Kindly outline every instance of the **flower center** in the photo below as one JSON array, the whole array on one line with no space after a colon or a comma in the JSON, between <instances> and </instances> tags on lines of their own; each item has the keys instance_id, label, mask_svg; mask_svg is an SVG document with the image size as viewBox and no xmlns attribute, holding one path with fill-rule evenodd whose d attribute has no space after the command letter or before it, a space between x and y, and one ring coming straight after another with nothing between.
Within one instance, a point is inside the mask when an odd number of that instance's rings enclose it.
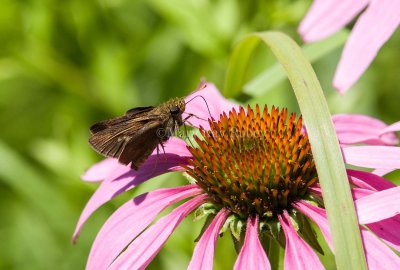
<instances>
[{"instance_id":1,"label":"flower center","mask_svg":"<svg viewBox=\"0 0 400 270\"><path fill-rule=\"evenodd\" d=\"M208 194L213 203L218 207L226 207L243 218L256 213L261 217L273 217L280 211L289 207L290 203L305 195L308 187L318 180L310 145L307 135L302 132L302 118L296 119L296 114L292 113L287 120L287 109L279 110L273 107L270 114L266 106L261 113L257 104L254 112L249 106L247 112L241 107L237 113L233 108L228 117L225 112L217 123L214 119L209 120L210 130L200 129L203 139L193 136L199 147L187 147L194 157L187 168L187 173L195 179L197 184Z\"/></svg>"}]
</instances>

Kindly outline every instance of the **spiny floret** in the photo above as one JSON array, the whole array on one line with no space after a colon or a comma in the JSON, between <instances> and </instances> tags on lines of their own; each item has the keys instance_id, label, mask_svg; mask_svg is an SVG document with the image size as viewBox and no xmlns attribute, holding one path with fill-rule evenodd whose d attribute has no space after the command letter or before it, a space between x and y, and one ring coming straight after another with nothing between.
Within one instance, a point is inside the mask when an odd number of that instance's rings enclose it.
<instances>
[{"instance_id":1,"label":"spiny floret","mask_svg":"<svg viewBox=\"0 0 400 270\"><path fill-rule=\"evenodd\" d=\"M189 174L196 179L198 185L208 193L215 203L223 207L227 207L242 217L246 217L250 214L257 213L263 216L272 216L288 206L290 202L304 195L308 187L317 181L317 175L307 135L302 130L302 117L297 120L294 112L288 117L287 109L279 110L273 106L270 114L266 105L261 113L258 104L254 112L249 106L246 111L241 107L237 113L234 108L227 116L224 112L219 121L209 120L210 130L199 128L203 138L195 137L198 148L188 147L193 156L187 169Z\"/></svg>"}]
</instances>

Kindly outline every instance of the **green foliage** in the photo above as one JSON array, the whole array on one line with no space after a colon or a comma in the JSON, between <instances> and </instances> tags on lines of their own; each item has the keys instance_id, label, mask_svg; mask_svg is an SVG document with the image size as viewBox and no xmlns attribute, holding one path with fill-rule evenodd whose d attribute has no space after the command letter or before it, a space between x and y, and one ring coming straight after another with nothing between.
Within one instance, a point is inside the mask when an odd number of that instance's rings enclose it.
<instances>
[{"instance_id":1,"label":"green foliage","mask_svg":"<svg viewBox=\"0 0 400 270\"><path fill-rule=\"evenodd\" d=\"M136 194L161 186L173 186L178 181L185 182L178 174L169 174L144 184L129 194L122 195L97 211L84 228L77 244L73 246L70 241L75 224L83 207L97 185L81 182L79 178L83 171L101 158L87 145L88 127L96 121L120 114L132 107L156 104L174 96L183 96L195 89L201 78L214 82L222 89L231 51L236 41L253 31L282 30L299 41L296 28L311 1L273 0L269 1L209 0L166 1L158 0L90 0L86 1L72 0L63 1L49 0L2 0L0 12L0 177L0 269L83 269L92 243L100 227L116 207ZM340 38L334 39L330 45L317 48L323 52L313 64L326 95L332 112L353 112L370 114L391 122L400 118L398 107L400 78L400 67L397 60L400 36L398 32L384 48L370 69L357 85L343 98L332 90L331 79L341 51L333 44L341 44ZM195 245L193 241L201 230L201 224L188 219L178 229L148 269L185 269ZM251 103L285 106L294 111L299 110L287 82L278 80L273 88L267 85ZM231 269L236 256L230 237L225 236L219 240L214 269ZM273 65L275 60L263 50L258 50L249 67L246 82ZM252 88L247 94L254 94L256 89ZM329 268L329 258L323 258ZM264 78L263 85L270 81Z\"/></svg>"}]
</instances>

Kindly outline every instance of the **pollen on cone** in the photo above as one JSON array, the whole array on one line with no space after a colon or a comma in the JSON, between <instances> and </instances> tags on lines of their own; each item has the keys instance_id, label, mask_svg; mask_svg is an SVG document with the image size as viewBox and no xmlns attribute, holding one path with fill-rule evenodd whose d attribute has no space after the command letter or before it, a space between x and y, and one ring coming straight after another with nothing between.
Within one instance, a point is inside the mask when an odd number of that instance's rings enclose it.
<instances>
[{"instance_id":1,"label":"pollen on cone","mask_svg":"<svg viewBox=\"0 0 400 270\"><path fill-rule=\"evenodd\" d=\"M242 217L257 213L262 216L272 213L276 214L305 193L307 188L318 180L309 142L307 135L302 133L302 120L300 116L296 121L296 114L292 113L288 116L287 108L280 110L274 107L269 113L266 105L262 112L257 104L255 110L249 107L245 110L242 106L237 113L234 109L228 114L223 114L218 122L214 120L209 120L210 130L199 130L203 138L195 137L198 147L187 147L194 156L186 170L210 196L214 203L227 208Z\"/></svg>"}]
</instances>

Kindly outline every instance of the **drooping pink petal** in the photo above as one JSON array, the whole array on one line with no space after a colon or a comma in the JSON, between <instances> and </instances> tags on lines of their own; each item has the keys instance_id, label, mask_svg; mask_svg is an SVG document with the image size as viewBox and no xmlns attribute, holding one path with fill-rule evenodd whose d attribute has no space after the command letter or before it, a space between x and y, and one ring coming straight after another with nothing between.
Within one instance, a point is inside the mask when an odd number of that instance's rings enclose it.
<instances>
[{"instance_id":1,"label":"drooping pink petal","mask_svg":"<svg viewBox=\"0 0 400 270\"><path fill-rule=\"evenodd\" d=\"M186 159L170 154L165 154L167 159L156 161L157 157L149 157L148 161L140 167L138 171L133 171L127 166L124 171L119 171L120 175L114 178L104 180L99 187L91 197L80 215L73 237L73 242L75 242L84 224L94 211L107 202L122 193L152 178L161 174L173 171L181 171L185 170L180 165L186 163ZM161 155L157 158L163 158L164 155ZM155 162L158 162L157 167L155 166Z\"/></svg>"},{"instance_id":2,"label":"drooping pink petal","mask_svg":"<svg viewBox=\"0 0 400 270\"><path fill-rule=\"evenodd\" d=\"M387 246L382 242L375 237L372 233L364 229L361 229L361 235L363 243L368 269L373 270L381 270L385 269L389 270L396 269L400 269L400 258Z\"/></svg>"},{"instance_id":3,"label":"drooping pink petal","mask_svg":"<svg viewBox=\"0 0 400 270\"><path fill-rule=\"evenodd\" d=\"M339 92L344 93L356 82L368 67L375 57L380 49L397 28L400 22L400 1L386 0L370 0L370 4L363 14L359 17L345 46L339 63L336 72L334 79L334 86Z\"/></svg>"},{"instance_id":4,"label":"drooping pink petal","mask_svg":"<svg viewBox=\"0 0 400 270\"><path fill-rule=\"evenodd\" d=\"M387 127L380 132L381 135L382 133L382 135L387 133L400 131L400 121L398 121Z\"/></svg>"},{"instance_id":5,"label":"drooping pink petal","mask_svg":"<svg viewBox=\"0 0 400 270\"><path fill-rule=\"evenodd\" d=\"M316 223L319 228L332 252L334 252L334 250L329 224L327 218L325 209L320 208L316 206L314 206L302 200L301 200L292 204L294 207L309 218Z\"/></svg>"},{"instance_id":6,"label":"drooping pink petal","mask_svg":"<svg viewBox=\"0 0 400 270\"><path fill-rule=\"evenodd\" d=\"M385 179L373 173L368 172L349 169L347 169L347 173L350 177L353 184L357 185L359 187L378 191L396 187L396 185Z\"/></svg>"},{"instance_id":7,"label":"drooping pink petal","mask_svg":"<svg viewBox=\"0 0 400 270\"><path fill-rule=\"evenodd\" d=\"M119 164L117 159L111 158L107 158L90 167L81 177L82 180L90 182L94 182L101 181L105 179L114 171L118 168L125 166L120 164Z\"/></svg>"},{"instance_id":8,"label":"drooping pink petal","mask_svg":"<svg viewBox=\"0 0 400 270\"><path fill-rule=\"evenodd\" d=\"M202 126L207 129L209 128L209 124L207 120L212 117L217 120L218 120L221 113L225 112L227 113L234 108L238 110L239 106L223 97L213 83L202 82L197 91L194 92L185 98L185 100L187 103L185 113L194 115L188 119L189 123L196 127ZM208 110L209 107L210 113Z\"/></svg>"},{"instance_id":9,"label":"drooping pink petal","mask_svg":"<svg viewBox=\"0 0 400 270\"><path fill-rule=\"evenodd\" d=\"M395 228L400 228L400 216L398 215L392 218L383 220L378 222L367 224L368 227L379 237L389 245L398 250L400 250L400 230L394 229ZM312 220L317 224L321 231L324 237L333 252L333 246L330 231L329 224L326 217L326 213L324 209L315 206L303 201L299 201L295 203L294 202L293 206ZM355 189L351 190L354 191Z\"/></svg>"},{"instance_id":10,"label":"drooping pink petal","mask_svg":"<svg viewBox=\"0 0 400 270\"><path fill-rule=\"evenodd\" d=\"M383 122L379 120L365 115L349 114L338 114L331 117L340 143L343 144L350 144L363 143L373 145L398 145L398 140L394 132L386 132L382 133L388 126Z\"/></svg>"},{"instance_id":11,"label":"drooping pink petal","mask_svg":"<svg viewBox=\"0 0 400 270\"><path fill-rule=\"evenodd\" d=\"M267 270L271 269L271 266L258 237L258 230L259 220L258 216L253 218L249 217L247 223L246 233L244 243L239 254L234 266L234 270Z\"/></svg>"},{"instance_id":12,"label":"drooping pink petal","mask_svg":"<svg viewBox=\"0 0 400 270\"><path fill-rule=\"evenodd\" d=\"M285 210L282 215L278 215L279 220L286 238L286 243L284 263L284 268L287 269L307 270L314 269L324 269L318 257L308 244L299 236L291 223L290 217L286 210Z\"/></svg>"},{"instance_id":13,"label":"drooping pink petal","mask_svg":"<svg viewBox=\"0 0 400 270\"><path fill-rule=\"evenodd\" d=\"M165 154L162 153L150 156L140 168L138 171L133 170L128 166L119 166L117 170L112 173L108 178L104 180L89 200L81 214L76 227L73 237L73 242L75 242L82 227L91 214L102 205L118 195L152 178L161 174L173 171L180 171L184 170L180 165L187 163L187 158L172 153L175 151L181 154L183 153L181 144L186 144L182 140L174 138L167 143L165 147Z\"/></svg>"},{"instance_id":14,"label":"drooping pink petal","mask_svg":"<svg viewBox=\"0 0 400 270\"><path fill-rule=\"evenodd\" d=\"M400 251L400 215L397 215L397 216L377 222L373 223L367 224L368 228L386 243L398 251Z\"/></svg>"},{"instance_id":15,"label":"drooping pink petal","mask_svg":"<svg viewBox=\"0 0 400 270\"><path fill-rule=\"evenodd\" d=\"M400 148L391 146L342 146L341 149L346 163L356 166L368 168L398 169L400 168Z\"/></svg>"},{"instance_id":16,"label":"drooping pink petal","mask_svg":"<svg viewBox=\"0 0 400 270\"><path fill-rule=\"evenodd\" d=\"M204 202L207 197L206 195L200 195L183 204L174 210L169 214L161 218L153 225L146 230L131 243L128 247L111 265L108 269L110 270L137 269L145 269L147 266L157 254L172 233L184 218L197 207Z\"/></svg>"},{"instance_id":17,"label":"drooping pink petal","mask_svg":"<svg viewBox=\"0 0 400 270\"><path fill-rule=\"evenodd\" d=\"M193 253L192 258L187 269L190 270L213 270L213 262L216 243L221 229L229 213L228 209L221 209L210 224L202 236L197 244Z\"/></svg>"},{"instance_id":18,"label":"drooping pink petal","mask_svg":"<svg viewBox=\"0 0 400 270\"><path fill-rule=\"evenodd\" d=\"M106 269L124 248L153 221L156 216L167 207L179 201L201 193L201 190L195 184L182 187L156 190L139 196L129 201L115 211L111 217L105 223L98 234L92 246L87 264L87 269Z\"/></svg>"},{"instance_id":19,"label":"drooping pink petal","mask_svg":"<svg viewBox=\"0 0 400 270\"><path fill-rule=\"evenodd\" d=\"M376 192L370 195L362 197L362 198L355 200L355 205L358 218L360 224L366 224L375 222L395 216L400 214L400 187L396 187L388 189L382 191Z\"/></svg>"},{"instance_id":20,"label":"drooping pink petal","mask_svg":"<svg viewBox=\"0 0 400 270\"><path fill-rule=\"evenodd\" d=\"M298 31L301 34L304 41L309 42L320 40L331 35L346 25L368 4L368 0L343 0L339 1L333 0L315 0L309 10L307 14L301 23Z\"/></svg>"}]
</instances>

